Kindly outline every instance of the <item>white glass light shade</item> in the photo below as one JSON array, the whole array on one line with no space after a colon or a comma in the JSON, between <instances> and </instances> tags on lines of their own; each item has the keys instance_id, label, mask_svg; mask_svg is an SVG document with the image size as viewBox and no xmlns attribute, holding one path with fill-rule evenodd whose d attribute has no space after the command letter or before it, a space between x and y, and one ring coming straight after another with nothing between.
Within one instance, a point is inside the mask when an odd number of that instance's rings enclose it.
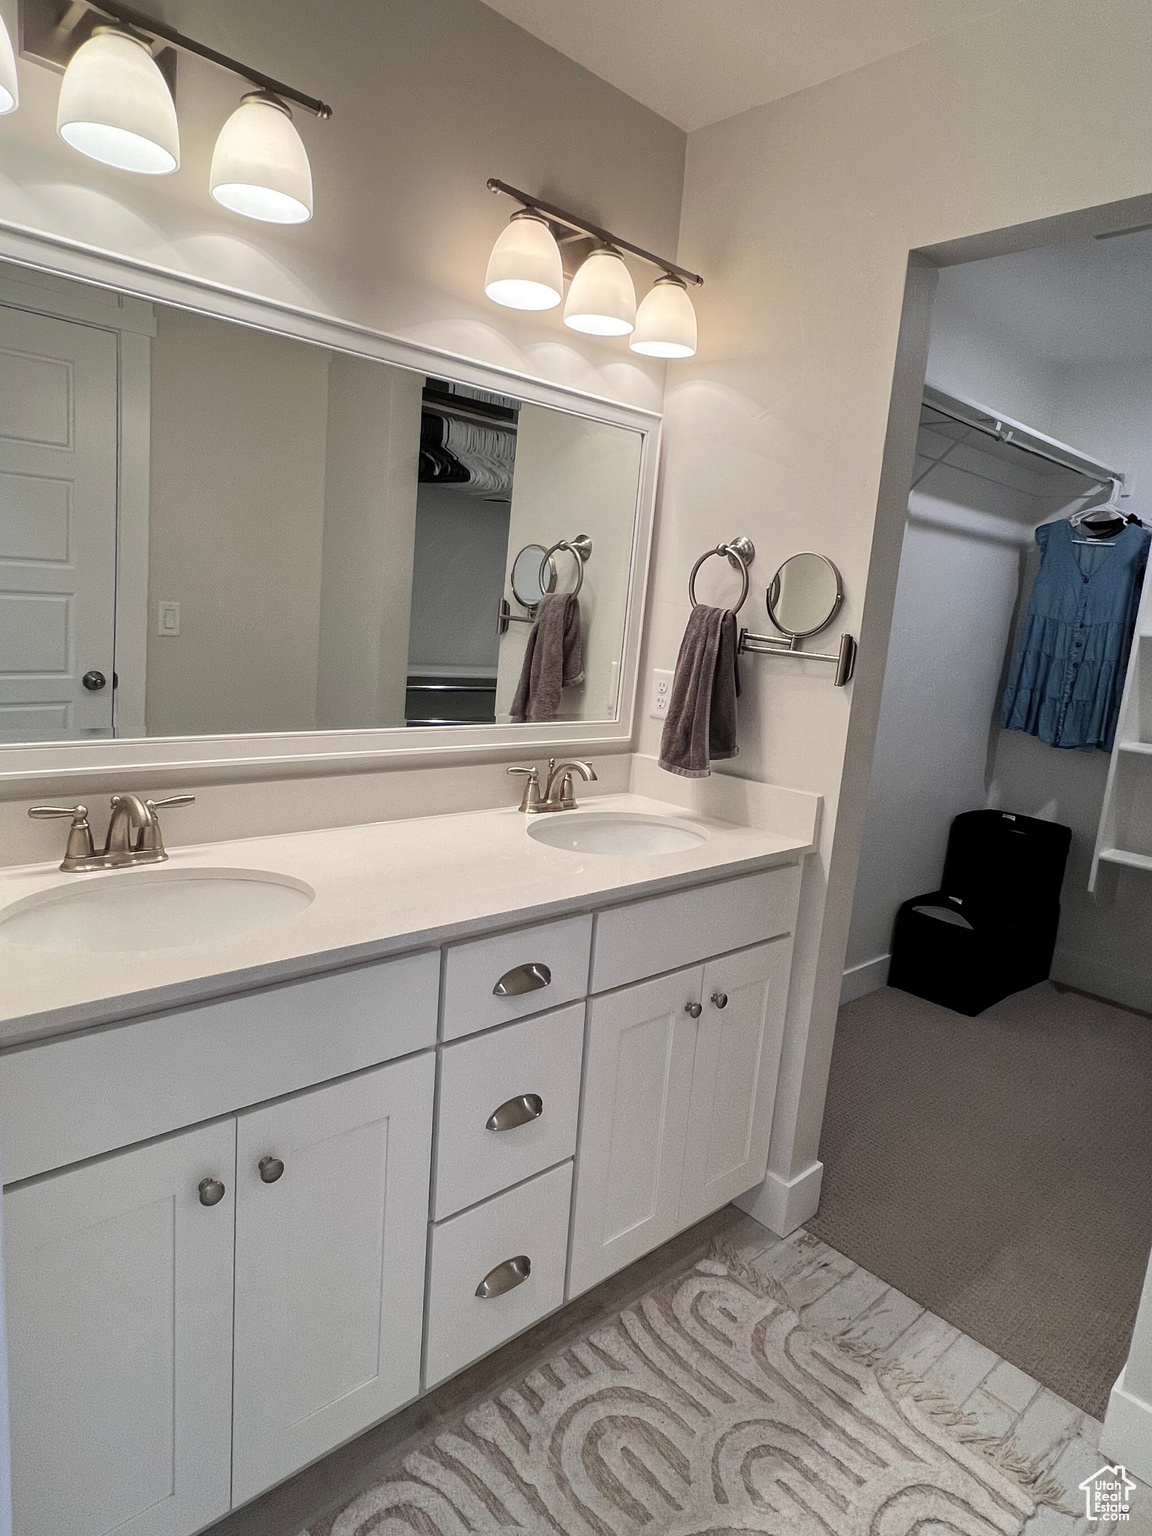
<instances>
[{"instance_id":1,"label":"white glass light shade","mask_svg":"<svg viewBox=\"0 0 1152 1536\"><path fill-rule=\"evenodd\" d=\"M560 303L563 293L563 267L559 248L545 220L529 212L513 214L511 221L498 237L491 252L485 279L485 293L493 302L515 309L537 311L552 309Z\"/></svg>"},{"instance_id":2,"label":"white glass light shade","mask_svg":"<svg viewBox=\"0 0 1152 1536\"><path fill-rule=\"evenodd\" d=\"M222 128L217 140L210 169L210 190L214 199L234 212L264 222L291 224L306 222L313 214L313 185L307 153L286 106L268 93L257 92L246 95Z\"/></svg>"},{"instance_id":3,"label":"white glass light shade","mask_svg":"<svg viewBox=\"0 0 1152 1536\"><path fill-rule=\"evenodd\" d=\"M577 271L571 283L564 311L564 324L570 328L589 334L605 336L622 336L633 332L636 319L635 291L631 276L620 254L608 248L592 251Z\"/></svg>"},{"instance_id":4,"label":"white glass light shade","mask_svg":"<svg viewBox=\"0 0 1152 1536\"><path fill-rule=\"evenodd\" d=\"M72 57L61 84L57 118L58 133L71 146L87 156L117 168L143 174L169 174L179 166L179 134L175 108L169 88L146 44L121 31L99 27Z\"/></svg>"},{"instance_id":5,"label":"white glass light shade","mask_svg":"<svg viewBox=\"0 0 1152 1536\"><path fill-rule=\"evenodd\" d=\"M0 116L15 111L19 101L15 56L10 37L2 17L0 17Z\"/></svg>"},{"instance_id":6,"label":"white glass light shade","mask_svg":"<svg viewBox=\"0 0 1152 1536\"><path fill-rule=\"evenodd\" d=\"M669 274L658 279L641 303L636 318L636 326L629 343L631 350L643 355L661 358L686 358L695 354L697 347L697 325L695 312L684 283Z\"/></svg>"}]
</instances>

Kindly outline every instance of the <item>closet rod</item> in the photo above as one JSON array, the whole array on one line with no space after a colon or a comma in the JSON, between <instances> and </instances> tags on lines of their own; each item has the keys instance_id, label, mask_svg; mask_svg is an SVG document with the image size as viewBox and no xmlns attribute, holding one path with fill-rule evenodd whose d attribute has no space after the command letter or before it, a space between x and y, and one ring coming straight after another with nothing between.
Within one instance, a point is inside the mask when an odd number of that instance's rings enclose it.
<instances>
[{"instance_id":1,"label":"closet rod","mask_svg":"<svg viewBox=\"0 0 1152 1536\"><path fill-rule=\"evenodd\" d=\"M1000 442L1079 474L1101 485L1113 480L1125 481L1124 474L1010 418L974 402L950 395L926 383L923 393L923 404L949 418L995 439Z\"/></svg>"}]
</instances>

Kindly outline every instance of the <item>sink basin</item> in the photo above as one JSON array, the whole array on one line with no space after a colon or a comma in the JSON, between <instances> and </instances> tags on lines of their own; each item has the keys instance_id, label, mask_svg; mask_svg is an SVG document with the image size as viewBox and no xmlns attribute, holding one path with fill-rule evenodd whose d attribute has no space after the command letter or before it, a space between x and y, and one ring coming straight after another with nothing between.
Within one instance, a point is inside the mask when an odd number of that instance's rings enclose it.
<instances>
[{"instance_id":1,"label":"sink basin","mask_svg":"<svg viewBox=\"0 0 1152 1536\"><path fill-rule=\"evenodd\" d=\"M315 893L308 885L285 876L258 871L223 869L131 870L81 877L76 885L55 887L0 909L0 944L60 952L140 952L230 941L299 914L313 901Z\"/></svg>"},{"instance_id":2,"label":"sink basin","mask_svg":"<svg viewBox=\"0 0 1152 1536\"><path fill-rule=\"evenodd\" d=\"M586 812L582 810L542 816L528 827L528 835L536 841L557 849L584 854L619 855L660 855L686 851L706 841L707 834L686 824L667 818L622 812Z\"/></svg>"}]
</instances>

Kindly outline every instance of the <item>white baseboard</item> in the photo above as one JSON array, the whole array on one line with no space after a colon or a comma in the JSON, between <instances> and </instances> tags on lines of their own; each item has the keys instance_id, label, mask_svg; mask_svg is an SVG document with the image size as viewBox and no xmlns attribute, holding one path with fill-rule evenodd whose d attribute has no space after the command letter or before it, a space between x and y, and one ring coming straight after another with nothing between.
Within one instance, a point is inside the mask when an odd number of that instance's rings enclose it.
<instances>
[{"instance_id":1,"label":"white baseboard","mask_svg":"<svg viewBox=\"0 0 1152 1536\"><path fill-rule=\"evenodd\" d=\"M840 1001L841 1006L885 985L890 958L890 954L884 954L846 969L843 974Z\"/></svg>"},{"instance_id":2,"label":"white baseboard","mask_svg":"<svg viewBox=\"0 0 1152 1536\"><path fill-rule=\"evenodd\" d=\"M1060 947L1054 956L1051 974L1052 980L1125 1006L1147 1012L1152 1011L1152 976L1147 972Z\"/></svg>"},{"instance_id":3,"label":"white baseboard","mask_svg":"<svg viewBox=\"0 0 1152 1536\"><path fill-rule=\"evenodd\" d=\"M800 1227L817 1212L819 1204L823 1170L822 1162L817 1161L799 1175L788 1181L769 1171L762 1183L732 1202L778 1237L785 1237Z\"/></svg>"},{"instance_id":4,"label":"white baseboard","mask_svg":"<svg viewBox=\"0 0 1152 1536\"><path fill-rule=\"evenodd\" d=\"M1102 1453L1146 1483L1152 1483L1152 1405L1128 1392L1124 1386L1125 1372L1122 1370L1109 1398L1100 1444Z\"/></svg>"}]
</instances>

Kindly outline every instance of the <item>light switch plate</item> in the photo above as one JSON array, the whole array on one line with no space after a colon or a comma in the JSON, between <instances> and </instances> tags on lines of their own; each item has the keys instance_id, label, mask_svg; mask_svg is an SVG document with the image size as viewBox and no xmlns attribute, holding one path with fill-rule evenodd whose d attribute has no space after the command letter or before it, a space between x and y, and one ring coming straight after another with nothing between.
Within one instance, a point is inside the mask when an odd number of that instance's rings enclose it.
<instances>
[{"instance_id":1,"label":"light switch plate","mask_svg":"<svg viewBox=\"0 0 1152 1536\"><path fill-rule=\"evenodd\" d=\"M180 636L180 603L176 601L161 600L158 604L157 617L157 635L164 637Z\"/></svg>"},{"instance_id":2,"label":"light switch plate","mask_svg":"<svg viewBox=\"0 0 1152 1536\"><path fill-rule=\"evenodd\" d=\"M667 714L671 696L674 672L667 670L654 669L652 673L649 713L652 718L664 719Z\"/></svg>"}]
</instances>

